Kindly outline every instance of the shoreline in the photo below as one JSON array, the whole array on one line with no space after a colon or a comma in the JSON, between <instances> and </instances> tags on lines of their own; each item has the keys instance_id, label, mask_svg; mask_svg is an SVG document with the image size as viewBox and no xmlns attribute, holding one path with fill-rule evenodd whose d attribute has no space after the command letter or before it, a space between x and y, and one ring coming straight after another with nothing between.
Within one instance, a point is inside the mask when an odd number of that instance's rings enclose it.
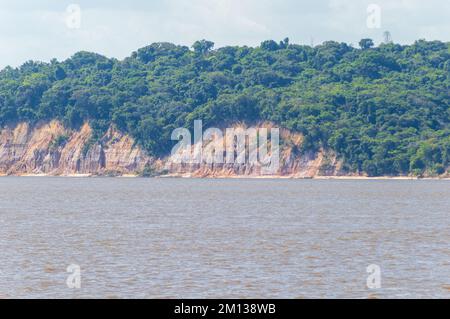
<instances>
[{"instance_id":1,"label":"shoreline","mask_svg":"<svg viewBox=\"0 0 450 319\"><path fill-rule=\"evenodd\" d=\"M63 175L41 174L24 174L14 175L0 174L0 178L14 177L35 178L43 177L66 178L120 178L127 179L140 178L179 179L252 179L256 180L261 179L274 179L272 180L280 179L303 180L418 180L440 180L445 181L450 180L450 177L421 177L399 176L379 176L375 177L361 176L325 176L303 177L299 177L287 175L286 176L278 175L256 176L248 175L228 176L224 175L212 176L194 176L187 174L173 174L150 177L143 177L136 174L126 174L114 176L91 174L69 174Z\"/></svg>"}]
</instances>

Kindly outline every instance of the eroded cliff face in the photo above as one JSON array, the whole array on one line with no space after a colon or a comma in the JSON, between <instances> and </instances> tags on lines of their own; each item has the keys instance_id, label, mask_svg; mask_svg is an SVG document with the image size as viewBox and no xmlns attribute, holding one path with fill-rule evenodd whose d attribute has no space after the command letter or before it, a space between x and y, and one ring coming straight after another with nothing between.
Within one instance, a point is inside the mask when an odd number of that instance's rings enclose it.
<instances>
[{"instance_id":1,"label":"eroded cliff face","mask_svg":"<svg viewBox=\"0 0 450 319\"><path fill-rule=\"evenodd\" d=\"M227 177L279 177L307 179L322 176L340 176L340 164L332 154L327 154L323 152L315 154L311 153L297 157L290 156L280 163L280 168L276 173L270 174L263 172L260 165L240 164L175 164L168 162L164 162L163 171L167 172L172 176L205 178L212 177L220 178Z\"/></svg>"},{"instance_id":2,"label":"eroded cliff face","mask_svg":"<svg viewBox=\"0 0 450 319\"><path fill-rule=\"evenodd\" d=\"M303 136L299 134L295 134L285 130L280 130L280 141L279 168L272 172L267 172L261 163L251 163L247 160L245 164L208 164L204 162L201 164L177 164L170 158L160 162L161 167L172 175L188 177L270 177L311 178L321 176L335 176L340 175L341 164L337 159L334 153L326 152L322 150L316 153L311 152L300 155L300 149L303 142ZM233 141L223 137L216 140L216 143L224 145L232 145ZM263 123L257 127L264 127L269 129L273 126L269 123ZM237 158L240 154L248 160L249 154L236 153L234 157ZM246 130L248 128L242 125L238 125L233 128ZM208 143L203 143L204 150L208 149ZM248 147L242 152L248 152ZM195 147L193 145L191 152ZM269 141L268 146L271 148Z\"/></svg>"},{"instance_id":3,"label":"eroded cliff face","mask_svg":"<svg viewBox=\"0 0 450 319\"><path fill-rule=\"evenodd\" d=\"M95 175L106 175L113 174L117 175L134 174L144 168L150 160L140 149L134 146L134 141L130 137L119 132L113 128L109 129L102 139L102 143L97 143L87 148L92 132L90 127L87 123L78 131L67 130L57 120L50 123L31 127L26 123L22 123L13 128L4 128L0 135L0 175L32 175L36 174L61 175L69 176L78 174Z\"/></svg>"},{"instance_id":4,"label":"eroded cliff face","mask_svg":"<svg viewBox=\"0 0 450 319\"><path fill-rule=\"evenodd\" d=\"M146 171L158 175L193 177L258 177L263 176L260 165L246 164L177 164L171 158L155 159L147 155L136 145L131 137L111 127L99 142L91 145L90 141L92 130L87 122L79 131L69 130L56 120L49 123L38 125L33 127L26 123L21 123L14 127L7 127L2 129L0 135L0 175L50 175L61 176L84 175L139 175ZM311 178L319 176L335 176L340 174L340 163L334 154L322 151L315 153L299 155L298 149L302 142L302 136L282 130L281 137L283 141L280 154L280 167L274 175L297 178Z\"/></svg>"}]
</instances>

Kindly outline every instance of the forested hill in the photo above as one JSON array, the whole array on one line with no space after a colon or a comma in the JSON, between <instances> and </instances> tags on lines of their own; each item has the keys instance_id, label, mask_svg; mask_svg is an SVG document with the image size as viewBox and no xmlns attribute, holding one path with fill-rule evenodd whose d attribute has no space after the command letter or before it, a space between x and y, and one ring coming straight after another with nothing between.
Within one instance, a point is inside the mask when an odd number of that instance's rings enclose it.
<instances>
[{"instance_id":1,"label":"forested hill","mask_svg":"<svg viewBox=\"0 0 450 319\"><path fill-rule=\"evenodd\" d=\"M213 43L208 41L197 41L192 48L165 43L156 43L138 50L122 61L87 52L80 52L63 62L54 60L50 63L28 62L18 68L7 67L0 72L0 126L25 121L32 123L60 118L67 126L76 128L88 120L99 137L113 122L121 130L132 135L149 154L159 156L167 154L173 145L169 138L173 129L182 126L192 128L194 119L202 119L205 127L220 126L238 122L255 123L269 120L280 126L303 134L306 140L299 152L322 148L335 150L345 164L344 168L350 172L365 172L370 175L441 174L449 167L450 149L449 111L450 99L450 43L418 41L412 45L385 44L375 47L370 39L361 40L359 49L346 44L329 41L315 47L290 44L288 39L281 42L265 41L258 48L244 47L226 47L214 50Z\"/></svg>"}]
</instances>

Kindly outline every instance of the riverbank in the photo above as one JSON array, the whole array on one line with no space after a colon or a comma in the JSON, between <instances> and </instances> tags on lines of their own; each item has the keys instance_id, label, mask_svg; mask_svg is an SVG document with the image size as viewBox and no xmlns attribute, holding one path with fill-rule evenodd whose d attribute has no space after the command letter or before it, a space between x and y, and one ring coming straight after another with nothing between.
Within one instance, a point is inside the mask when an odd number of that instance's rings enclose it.
<instances>
[{"instance_id":1,"label":"riverbank","mask_svg":"<svg viewBox=\"0 0 450 319\"><path fill-rule=\"evenodd\" d=\"M12 175L0 174L0 178L17 177L37 177L72 178L131 178L129 179L138 178L157 178L159 179L164 178L187 179L256 179L254 180L263 179L265 180L270 179L282 179L289 180L287 179L300 180L351 180L355 181L360 180L364 181L371 180L427 180L450 180L450 177L430 177L396 176L380 176L376 177L360 176L326 176L304 177L273 175L259 176L247 175L225 176L227 175L208 176L197 176L190 174L172 174L148 177L142 176L135 174L127 174L114 176L110 175L84 174L69 174L65 175L39 174L24 174Z\"/></svg>"},{"instance_id":2,"label":"riverbank","mask_svg":"<svg viewBox=\"0 0 450 319\"><path fill-rule=\"evenodd\" d=\"M150 156L138 146L132 137L111 126L101 139L101 143L91 143L92 127L86 122L79 130L68 129L60 122L55 120L48 123L42 123L34 126L27 123L20 123L13 127L5 128L0 132L0 176L19 176L34 177L47 176L80 177L120 177L133 178L141 176L150 177L179 178L288 179L347 179L356 180L389 179L421 179L415 176L390 176L370 177L347 172L343 167L343 162L333 150L320 149L314 152L301 153L297 151L301 146L303 138L300 134L283 130L281 133L284 144L279 153L279 167L274 175L266 175L261 165L250 163L237 164L233 163L214 164L204 163L186 164L173 161L171 157L155 158ZM448 172L439 176L427 176L427 171L423 174L429 179L439 179L450 178Z\"/></svg>"}]
</instances>

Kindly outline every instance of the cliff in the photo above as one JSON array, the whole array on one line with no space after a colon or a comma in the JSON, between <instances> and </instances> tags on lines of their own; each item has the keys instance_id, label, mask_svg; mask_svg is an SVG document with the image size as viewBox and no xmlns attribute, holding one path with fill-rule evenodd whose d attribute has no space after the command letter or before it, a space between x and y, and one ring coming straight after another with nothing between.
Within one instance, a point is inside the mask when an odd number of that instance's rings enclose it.
<instances>
[{"instance_id":1,"label":"cliff","mask_svg":"<svg viewBox=\"0 0 450 319\"><path fill-rule=\"evenodd\" d=\"M22 123L13 128L4 128L0 135L0 175L38 175L42 174L67 176L80 174L93 175L107 175L112 174L116 175L133 174L143 169L150 159L138 148L134 146L134 140L112 128L108 131L102 139L102 143L97 143L87 148L92 132L90 127L87 123L78 131L67 130L57 120L50 123L32 127L26 123Z\"/></svg>"},{"instance_id":2,"label":"cliff","mask_svg":"<svg viewBox=\"0 0 450 319\"><path fill-rule=\"evenodd\" d=\"M168 159L155 159L147 155L137 146L132 138L112 127L107 132L97 143L90 143L92 131L87 123L78 131L65 128L62 124L56 121L31 127L28 123L21 123L14 127L7 127L2 129L0 135L0 175L40 175L63 176L86 175L115 176L146 174L193 177L236 177L240 176L257 177L261 176L261 168L255 165L247 164L177 164ZM339 175L340 165L334 154L326 152L310 153L300 156L297 150L302 142L302 136L282 131L283 144L280 155L280 168L276 176L282 176L300 178L310 178L320 176L334 176Z\"/></svg>"}]
</instances>

